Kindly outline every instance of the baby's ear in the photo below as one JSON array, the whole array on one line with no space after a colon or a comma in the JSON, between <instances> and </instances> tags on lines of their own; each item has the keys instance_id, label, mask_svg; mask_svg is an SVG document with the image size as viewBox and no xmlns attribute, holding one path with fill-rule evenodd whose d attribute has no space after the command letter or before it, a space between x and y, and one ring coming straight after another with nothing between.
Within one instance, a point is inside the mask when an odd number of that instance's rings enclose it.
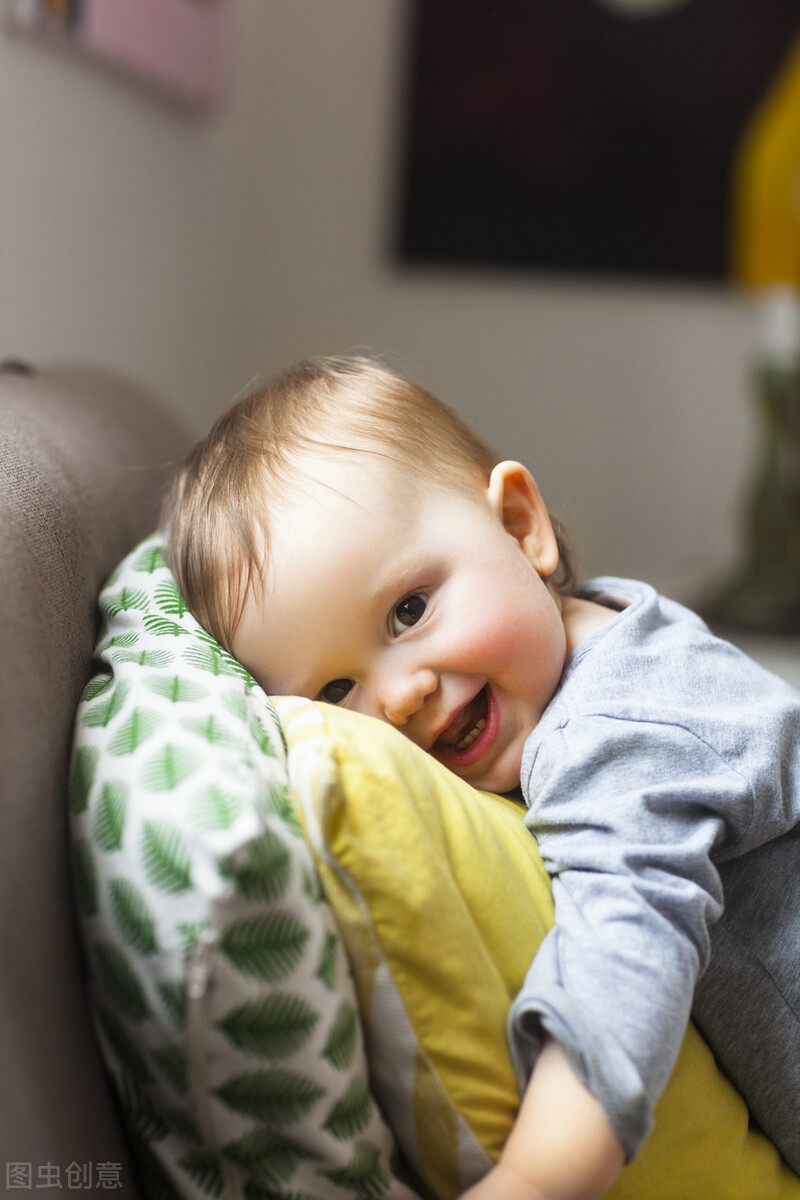
<instances>
[{"instance_id":1,"label":"baby's ear","mask_svg":"<svg viewBox=\"0 0 800 1200\"><path fill-rule=\"evenodd\" d=\"M535 480L525 466L518 462L508 460L497 464L492 470L487 491L490 506L508 534L516 540L525 555L541 576L547 577L557 569L559 558L558 545L550 519Z\"/></svg>"}]
</instances>

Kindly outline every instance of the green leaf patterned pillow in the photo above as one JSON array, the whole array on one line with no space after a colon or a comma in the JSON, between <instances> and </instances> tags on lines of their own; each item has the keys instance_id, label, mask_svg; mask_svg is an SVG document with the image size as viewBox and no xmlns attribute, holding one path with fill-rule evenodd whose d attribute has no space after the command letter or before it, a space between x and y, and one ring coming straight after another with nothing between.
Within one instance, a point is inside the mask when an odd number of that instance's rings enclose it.
<instances>
[{"instance_id":1,"label":"green leaf patterned pillow","mask_svg":"<svg viewBox=\"0 0 800 1200\"><path fill-rule=\"evenodd\" d=\"M411 1200L412 1194L399 1178L393 1142L368 1089L362 1033L346 957L295 816L287 781L285 744L270 701L250 677L191 617L163 559L160 535L153 535L127 557L108 582L99 598L103 618L96 674L86 688L77 716L70 794L75 899L81 920L91 998L102 1049L128 1121L147 1197L305 1198L311 1200Z\"/></svg>"}]
</instances>

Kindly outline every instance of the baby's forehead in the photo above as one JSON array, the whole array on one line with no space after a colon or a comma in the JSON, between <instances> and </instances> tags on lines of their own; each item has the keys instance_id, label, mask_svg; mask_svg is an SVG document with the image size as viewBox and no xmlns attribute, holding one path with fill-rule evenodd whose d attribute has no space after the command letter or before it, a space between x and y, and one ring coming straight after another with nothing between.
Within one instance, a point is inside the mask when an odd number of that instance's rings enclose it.
<instances>
[{"instance_id":1,"label":"baby's forehead","mask_svg":"<svg viewBox=\"0 0 800 1200\"><path fill-rule=\"evenodd\" d=\"M385 451L378 446L366 445L334 445L310 448L297 455L275 479L268 474L261 505L262 520L271 525L291 517L301 510L314 505L326 505L336 498L360 507L376 507L393 497L406 497L412 492L418 492L425 484L424 475L390 448Z\"/></svg>"},{"instance_id":2,"label":"baby's forehead","mask_svg":"<svg viewBox=\"0 0 800 1200\"><path fill-rule=\"evenodd\" d=\"M485 489L489 477L477 464L434 454L411 454L408 447L400 445L390 439L373 439L354 439L339 443L322 443L301 450L292 459L286 481L289 486L283 492L288 499L295 490L300 494L312 484L337 485L345 492L349 481L361 476L366 476L370 484L389 494L394 491L406 498L412 493L424 492L431 498L445 498L454 494L473 495Z\"/></svg>"},{"instance_id":3,"label":"baby's forehead","mask_svg":"<svg viewBox=\"0 0 800 1200\"><path fill-rule=\"evenodd\" d=\"M296 558L301 546L307 556L343 549L345 540L350 552L374 554L391 539L405 538L421 515L434 516L457 496L476 498L485 493L486 482L477 471L453 474L408 460L391 446L385 450L382 443L318 444L303 449L277 478L266 478L249 513L254 527L253 542L257 550L254 577L265 585L267 592L276 585L276 558Z\"/></svg>"}]
</instances>

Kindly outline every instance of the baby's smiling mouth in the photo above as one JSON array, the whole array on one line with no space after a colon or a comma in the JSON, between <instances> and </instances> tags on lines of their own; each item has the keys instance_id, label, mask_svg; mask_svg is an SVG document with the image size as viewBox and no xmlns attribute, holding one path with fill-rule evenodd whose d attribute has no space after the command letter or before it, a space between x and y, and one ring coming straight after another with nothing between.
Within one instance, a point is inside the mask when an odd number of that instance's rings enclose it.
<instances>
[{"instance_id":1,"label":"baby's smiling mouth","mask_svg":"<svg viewBox=\"0 0 800 1200\"><path fill-rule=\"evenodd\" d=\"M449 725L440 733L436 744L459 751L464 751L476 740L487 726L488 700L485 686L473 699L459 711Z\"/></svg>"}]
</instances>

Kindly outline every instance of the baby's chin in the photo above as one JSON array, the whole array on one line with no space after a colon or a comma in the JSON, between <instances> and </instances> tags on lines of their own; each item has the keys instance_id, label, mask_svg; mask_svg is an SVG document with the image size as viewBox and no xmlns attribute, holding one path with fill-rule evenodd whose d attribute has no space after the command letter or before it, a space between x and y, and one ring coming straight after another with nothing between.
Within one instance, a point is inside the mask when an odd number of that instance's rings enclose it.
<instances>
[{"instance_id":1,"label":"baby's chin","mask_svg":"<svg viewBox=\"0 0 800 1200\"><path fill-rule=\"evenodd\" d=\"M473 787L479 790L500 794L505 794L518 791L520 787L521 769L521 755L504 760L501 764L495 764L484 773L476 773L473 777L466 771L461 777Z\"/></svg>"}]
</instances>

